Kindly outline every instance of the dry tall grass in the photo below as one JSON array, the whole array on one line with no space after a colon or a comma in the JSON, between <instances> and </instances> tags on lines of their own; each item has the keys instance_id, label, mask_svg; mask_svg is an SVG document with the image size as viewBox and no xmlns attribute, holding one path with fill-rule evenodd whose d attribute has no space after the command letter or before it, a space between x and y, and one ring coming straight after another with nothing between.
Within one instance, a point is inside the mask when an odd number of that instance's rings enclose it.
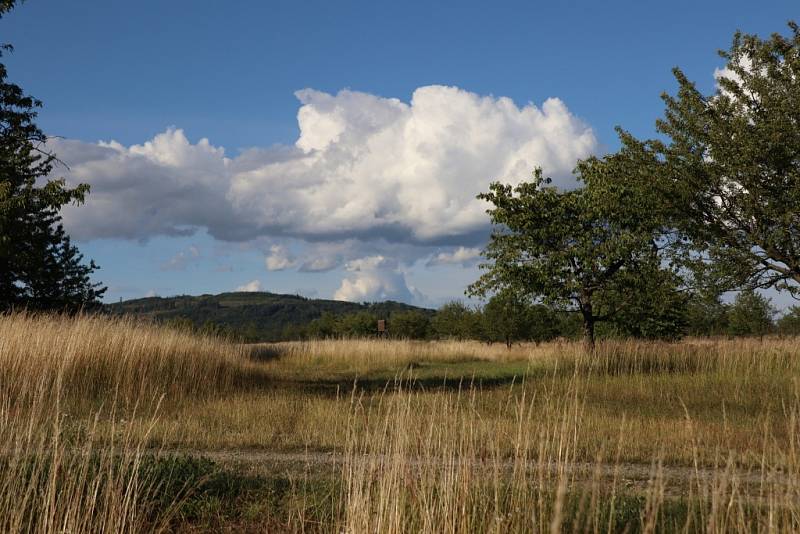
<instances>
[{"instance_id":1,"label":"dry tall grass","mask_svg":"<svg viewBox=\"0 0 800 534\"><path fill-rule=\"evenodd\" d=\"M587 354L582 343L563 340L539 344L518 342L509 349L505 345L453 340L427 341L381 339L331 339L265 344L257 346L264 360L272 362L271 370L280 373L315 373L321 376L329 372L343 369L355 374L382 368L411 366L421 362L527 362L542 367L547 366L570 373L575 372L594 374L624 374L730 372L746 375L750 373L782 373L800 371L800 338L749 338L719 339L689 339L679 343L633 340L606 340L599 342L594 354Z\"/></svg>"},{"instance_id":2,"label":"dry tall grass","mask_svg":"<svg viewBox=\"0 0 800 534\"><path fill-rule=\"evenodd\" d=\"M555 354L565 350L573 350L576 345L564 343L556 343L537 345L532 343L518 344L509 349L503 344L488 344L471 341L448 340L428 341L386 339L370 338L372 339L327 339L287 342L260 345L266 355L283 359L283 364L299 367L320 365L325 366L344 366L353 370L366 369L376 365L403 365L423 361L446 361L450 362L471 361L509 361L528 360Z\"/></svg>"},{"instance_id":3,"label":"dry tall grass","mask_svg":"<svg viewBox=\"0 0 800 534\"><path fill-rule=\"evenodd\" d=\"M247 386L264 375L246 356L244 349L215 340L201 338L139 322L95 316L66 317L22 314L0 315L0 532L130 532L159 531L168 525L170 504L155 512L149 503L156 500L163 480L149 476L143 462L150 432L134 432L128 420L139 405L148 405L147 428L154 426L153 411L162 397L172 402L193 401ZM126 414L115 413L122 406Z\"/></svg>"},{"instance_id":4,"label":"dry tall grass","mask_svg":"<svg viewBox=\"0 0 800 534\"><path fill-rule=\"evenodd\" d=\"M18 314L0 316L0 532L129 532L170 528L170 505L155 512L150 502L160 499L163 480L147 476L145 448L169 440L169 448L242 448L327 450L344 461L333 482L342 488L323 524L300 523L301 528L355 532L504 532L611 531L623 524L638 531L800 531L799 395L800 343L797 339L734 340L693 340L672 344L604 340L590 357L577 342L506 346L452 341L329 340L258 346L262 359L252 358L250 348L126 319L84 316L72 318ZM490 370L502 379L487 387L406 389L420 371L448 373L457 369ZM376 382L396 375L395 387L349 392L336 389L342 378L368 376ZM503 382L522 370L522 378ZM153 416L159 400L165 408Z\"/></svg>"},{"instance_id":5,"label":"dry tall grass","mask_svg":"<svg viewBox=\"0 0 800 534\"><path fill-rule=\"evenodd\" d=\"M0 394L16 403L32 402L36 396L55 391L74 399L105 401L114 398L121 402L139 402L166 394L169 401L208 396L245 387L264 378L263 370L249 359L245 348L218 340L194 335L131 319L88 316L68 317L19 313L0 316Z\"/></svg>"},{"instance_id":6,"label":"dry tall grass","mask_svg":"<svg viewBox=\"0 0 800 534\"><path fill-rule=\"evenodd\" d=\"M621 457L622 443L630 437L622 427L614 444L598 449L594 458L585 462L578 453L585 436L594 430L586 425L580 380L574 380L568 397L536 403L532 398L519 397L507 407L513 412L514 424L503 432L487 432L487 422L478 417L477 400L474 390L438 396L434 407L412 392L402 392L386 400L390 408L384 417L370 420L358 401L352 409L342 477L344 488L339 529L348 532L424 533L455 532L614 532L622 530L640 532L796 532L800 527L800 462L796 439L782 444L766 431L760 448L740 455L722 448L714 465L703 467L696 456L692 469L668 467L655 455L647 465L626 464ZM782 431L798 437L797 419L800 403L796 402L788 408ZM434 410L435 416L420 418L421 411ZM508 455L509 441L514 452ZM469 402L460 402L462 394Z\"/></svg>"}]
</instances>

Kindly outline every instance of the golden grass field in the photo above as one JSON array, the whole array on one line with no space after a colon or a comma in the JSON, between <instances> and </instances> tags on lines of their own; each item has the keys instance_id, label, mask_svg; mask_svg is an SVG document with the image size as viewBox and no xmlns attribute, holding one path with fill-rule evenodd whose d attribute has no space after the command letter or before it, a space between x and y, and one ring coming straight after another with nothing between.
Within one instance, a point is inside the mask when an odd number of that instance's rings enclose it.
<instances>
[{"instance_id":1,"label":"golden grass field","mask_svg":"<svg viewBox=\"0 0 800 534\"><path fill-rule=\"evenodd\" d=\"M0 532L279 532L771 532L800 530L800 463L798 445L800 339L687 340L675 344L622 341L602 341L593 355L585 354L580 343L560 342L506 346L451 341L330 340L242 346L127 319L83 316L74 318L13 314L0 317Z\"/></svg>"}]
</instances>

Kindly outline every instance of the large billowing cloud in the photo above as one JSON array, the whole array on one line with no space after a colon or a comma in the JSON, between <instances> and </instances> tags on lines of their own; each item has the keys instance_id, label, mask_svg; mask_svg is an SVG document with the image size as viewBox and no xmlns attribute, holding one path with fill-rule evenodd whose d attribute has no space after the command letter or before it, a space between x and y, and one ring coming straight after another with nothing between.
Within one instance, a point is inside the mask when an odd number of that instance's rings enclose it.
<instances>
[{"instance_id":1,"label":"large billowing cloud","mask_svg":"<svg viewBox=\"0 0 800 534\"><path fill-rule=\"evenodd\" d=\"M273 243L265 254L264 267L272 272L292 268L315 273L345 265L348 271L335 297L348 300L395 299L409 301L420 299L406 282L402 267L427 256L429 265L472 265L489 231L485 205L474 197L495 180L514 184L527 179L538 165L562 187L575 185L571 173L576 161L598 150L594 133L556 98L520 107L508 98L483 96L453 87L429 86L417 89L409 102L346 90L334 95L308 89L296 92L301 104L297 115L300 135L293 145L247 150L233 157L204 138L193 144L181 129L171 128L140 145L124 146L114 141L94 143L54 139L50 146L69 167L59 170L71 183L84 182L92 186L85 206L64 209L65 226L75 239L116 238L143 240L159 235L188 235L200 229L223 241L257 241ZM295 257L280 242L295 240L305 244L305 252ZM165 268L181 268L186 257L179 257ZM254 281L240 289L255 288Z\"/></svg>"},{"instance_id":2,"label":"large billowing cloud","mask_svg":"<svg viewBox=\"0 0 800 534\"><path fill-rule=\"evenodd\" d=\"M533 168L540 165L562 185L572 182L569 175L577 159L594 151L597 142L591 130L569 113L561 100L548 99L540 109L532 105L519 108L508 98L483 97L452 87L430 86L416 90L410 103L345 90L335 96L310 90L297 92L302 104L298 117L301 132L294 157L274 161L274 154L253 155L246 165L234 165L228 198L236 211L264 231L314 239L350 235L418 242L457 239L486 227L485 206L474 197L493 180L516 182L528 178Z\"/></svg>"},{"instance_id":3,"label":"large billowing cloud","mask_svg":"<svg viewBox=\"0 0 800 534\"><path fill-rule=\"evenodd\" d=\"M57 168L55 172L65 175L71 183L84 182L92 187L85 206L65 208L64 215L66 225L73 237L80 239L108 238L146 239L158 235L189 235L202 226L213 230L219 235L235 234L238 222L229 202L224 199L230 185L226 169L229 163L222 149L212 146L206 138L192 145L181 130L170 129L144 144L125 147L115 142L92 144L71 140L52 139L49 145L69 169Z\"/></svg>"},{"instance_id":4,"label":"large billowing cloud","mask_svg":"<svg viewBox=\"0 0 800 534\"><path fill-rule=\"evenodd\" d=\"M520 107L507 98L481 96L454 87L432 86L417 88L410 102L346 90L333 95L307 89L296 93L302 104L297 115L301 134L293 146L253 149L231 158L204 138L193 145L181 129L171 129L140 145L126 147L114 142L94 144L54 139L51 146L68 165L67 178L92 185L87 207L66 211L65 220L76 239L111 237L142 239L155 235L184 235L197 228L206 228L213 237L234 241L263 236L285 236L314 241L348 238L363 240L382 238L391 242L464 244L487 227L486 207L474 198L493 180L515 183L528 178L533 168L539 165L561 185L571 184L570 172L577 159L591 154L598 145L592 130L571 114L562 101L550 98L540 108L532 104Z\"/></svg>"}]
</instances>

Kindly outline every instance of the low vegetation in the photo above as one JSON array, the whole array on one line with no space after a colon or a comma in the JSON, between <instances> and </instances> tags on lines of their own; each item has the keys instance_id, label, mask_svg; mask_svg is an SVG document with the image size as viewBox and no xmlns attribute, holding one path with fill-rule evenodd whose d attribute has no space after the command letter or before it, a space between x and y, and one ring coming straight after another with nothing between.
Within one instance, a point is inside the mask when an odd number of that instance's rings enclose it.
<instances>
[{"instance_id":1,"label":"low vegetation","mask_svg":"<svg viewBox=\"0 0 800 534\"><path fill-rule=\"evenodd\" d=\"M791 338L692 339L676 343L603 340L589 358L578 341L500 345L466 341L330 340L244 346L132 320L96 316L62 317L13 314L0 316L0 449L0 527L5 531L301 531L393 532L540 531L770 531L799 529L800 471L797 448L799 339Z\"/></svg>"}]
</instances>

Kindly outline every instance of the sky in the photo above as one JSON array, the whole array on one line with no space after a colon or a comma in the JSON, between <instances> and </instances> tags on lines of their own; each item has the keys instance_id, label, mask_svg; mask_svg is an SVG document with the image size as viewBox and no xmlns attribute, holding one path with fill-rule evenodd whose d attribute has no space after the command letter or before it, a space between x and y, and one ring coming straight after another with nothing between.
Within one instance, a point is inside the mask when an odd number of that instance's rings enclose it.
<instances>
[{"instance_id":1,"label":"sky","mask_svg":"<svg viewBox=\"0 0 800 534\"><path fill-rule=\"evenodd\" d=\"M484 205L474 197L495 180L519 184L538 166L563 187L574 183L570 173L578 159L617 149L615 125L642 137L655 136L654 123L664 110L660 95L677 88L670 70L677 65L705 92L714 91L714 71L725 66L716 51L729 45L736 29L761 35L786 31L786 22L800 16L797 1L548 2L214 1L186 0L125 2L28 0L0 21L0 40L15 47L5 59L10 79L44 102L38 121L64 165L57 172L71 183L90 183L86 205L64 209L65 226L83 253L101 266L95 277L108 285L107 300L244 290L259 290L356 301L397 300L432 307L464 296L464 289L480 275L477 264L490 231ZM791 303L786 295L772 295L779 307Z\"/></svg>"}]
</instances>

